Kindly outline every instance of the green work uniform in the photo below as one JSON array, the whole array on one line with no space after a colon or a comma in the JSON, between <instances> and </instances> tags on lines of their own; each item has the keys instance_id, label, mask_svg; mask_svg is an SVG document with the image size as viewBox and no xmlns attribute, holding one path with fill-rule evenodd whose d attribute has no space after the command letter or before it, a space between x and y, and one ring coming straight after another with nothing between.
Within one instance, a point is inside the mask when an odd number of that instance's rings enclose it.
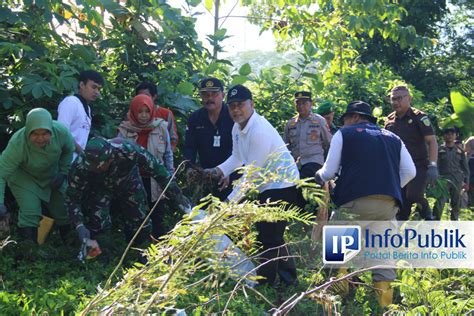
<instances>
[{"instance_id":1,"label":"green work uniform","mask_svg":"<svg viewBox=\"0 0 474 316\"><path fill-rule=\"evenodd\" d=\"M51 181L58 174L67 174L75 147L72 136L68 129L60 123L52 120L50 113L46 109L38 108L30 111L27 116L25 126L16 132L10 140L6 148L0 156L0 203L4 202L5 183L8 184L19 206L18 227L37 227L42 215L42 204L45 204L58 225L64 225L69 223L68 214L65 207L64 200L65 184L59 189L51 189ZM29 139L30 134L36 129L45 129L51 132L50 142L41 148L34 146Z\"/></svg>"}]
</instances>

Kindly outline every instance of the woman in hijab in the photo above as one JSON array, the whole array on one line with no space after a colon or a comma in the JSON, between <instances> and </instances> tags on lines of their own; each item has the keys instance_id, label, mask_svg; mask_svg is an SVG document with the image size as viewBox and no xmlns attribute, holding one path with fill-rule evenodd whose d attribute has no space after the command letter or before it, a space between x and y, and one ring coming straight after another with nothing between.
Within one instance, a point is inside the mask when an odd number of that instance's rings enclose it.
<instances>
[{"instance_id":1,"label":"woman in hijab","mask_svg":"<svg viewBox=\"0 0 474 316\"><path fill-rule=\"evenodd\" d=\"M152 99L147 95L140 94L134 97L131 102L127 116L128 120L122 122L118 128L118 137L129 139L137 143L146 149L156 158L163 163L170 174L174 173L173 158L169 133L167 127L167 122L160 118L154 118L155 107ZM162 199L158 204L157 208L152 215L153 236L157 238L166 233L163 223L164 217L164 200ZM142 177L143 182L148 195L149 204L151 208L158 199L162 191L162 189L154 179Z\"/></svg>"},{"instance_id":2,"label":"woman in hijab","mask_svg":"<svg viewBox=\"0 0 474 316\"><path fill-rule=\"evenodd\" d=\"M0 215L7 212L4 202L5 185L8 185L19 206L18 224L20 235L24 238L36 242L38 238L38 228L42 215L42 206L46 206L50 215L60 228L60 232L65 231L69 228L69 218L64 203L65 181L75 147L72 136L68 129L60 123L52 120L50 113L46 109L40 108L32 109L27 115L25 126L19 130L13 135L4 151L0 154Z\"/></svg>"}]
</instances>

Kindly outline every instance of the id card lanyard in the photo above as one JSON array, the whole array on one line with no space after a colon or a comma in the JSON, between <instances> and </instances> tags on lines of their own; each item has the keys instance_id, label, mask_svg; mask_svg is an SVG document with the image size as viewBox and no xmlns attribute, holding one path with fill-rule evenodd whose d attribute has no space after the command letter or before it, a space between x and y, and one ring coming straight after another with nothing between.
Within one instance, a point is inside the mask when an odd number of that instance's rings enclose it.
<instances>
[{"instance_id":1,"label":"id card lanyard","mask_svg":"<svg viewBox=\"0 0 474 316\"><path fill-rule=\"evenodd\" d=\"M221 136L219 135L219 131L220 130L216 129L216 135L214 135L213 147L219 147L221 146L220 142Z\"/></svg>"}]
</instances>

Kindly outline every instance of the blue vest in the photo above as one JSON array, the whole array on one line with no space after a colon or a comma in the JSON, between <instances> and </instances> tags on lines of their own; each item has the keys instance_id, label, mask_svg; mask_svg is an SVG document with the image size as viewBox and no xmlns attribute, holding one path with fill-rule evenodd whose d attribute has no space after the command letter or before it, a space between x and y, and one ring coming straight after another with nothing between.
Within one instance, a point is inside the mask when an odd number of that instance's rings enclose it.
<instances>
[{"instance_id":1,"label":"blue vest","mask_svg":"<svg viewBox=\"0 0 474 316\"><path fill-rule=\"evenodd\" d=\"M401 194L399 168L400 162L401 139L394 134L371 123L365 122L346 127L341 129L343 143L341 157L341 169L339 177L336 182L336 186L334 195L335 199L335 204L339 206L359 198L370 195L387 195L396 199L401 206L402 199Z\"/></svg>"}]
</instances>

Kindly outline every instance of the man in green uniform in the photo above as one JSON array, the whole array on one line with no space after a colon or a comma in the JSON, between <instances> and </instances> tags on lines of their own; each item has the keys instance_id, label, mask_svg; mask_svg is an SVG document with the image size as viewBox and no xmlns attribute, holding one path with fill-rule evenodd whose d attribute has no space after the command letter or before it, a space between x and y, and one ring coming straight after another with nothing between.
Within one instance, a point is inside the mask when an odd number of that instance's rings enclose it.
<instances>
[{"instance_id":1,"label":"man in green uniform","mask_svg":"<svg viewBox=\"0 0 474 316\"><path fill-rule=\"evenodd\" d=\"M47 208L50 215L59 227L68 227L69 219L64 204L65 181L75 147L73 137L67 128L57 121L53 121L49 112L41 107L32 110L27 114L25 126L16 132L10 140L7 147L0 156L0 213L5 213L4 197L5 185L8 185L19 206L18 223L20 235L26 239L37 242L38 228L42 215L42 209Z\"/></svg>"},{"instance_id":2,"label":"man in green uniform","mask_svg":"<svg viewBox=\"0 0 474 316\"><path fill-rule=\"evenodd\" d=\"M399 136L406 146L415 164L416 170L416 176L403 189L403 204L397 217L398 220L408 220L410 216L412 204L417 203L421 204L421 216L428 220L432 219L431 210L424 194L427 184L434 184L438 176L437 160L438 152L438 146L432 125L427 115L421 111L411 107L411 102L412 98L407 87L403 86L398 86L392 89L390 99L394 112L388 115L385 124L385 128Z\"/></svg>"},{"instance_id":3,"label":"man in green uniform","mask_svg":"<svg viewBox=\"0 0 474 316\"><path fill-rule=\"evenodd\" d=\"M145 190L140 175L154 178L164 188L168 183L170 176L165 167L146 150L140 146L127 140L118 138L107 140L97 136L88 142L84 152L80 154L73 164L68 176L69 185L66 196L66 204L73 224L77 231L81 241L88 240L111 227L110 207L112 200L117 200L126 218L125 234L127 239L131 238L148 213L148 205ZM171 201L173 206L182 207L186 206L187 201L174 181L169 186L166 195ZM147 223L137 241L144 241L148 236L151 227Z\"/></svg>"},{"instance_id":4,"label":"man in green uniform","mask_svg":"<svg viewBox=\"0 0 474 316\"><path fill-rule=\"evenodd\" d=\"M449 180L447 184L451 207L451 220L458 220L460 208L460 195L462 188L469 188L469 170L467 158L461 146L456 144L456 139L458 135L458 130L454 127L449 128L445 128L443 132L445 143L439 147L438 161L440 174L442 178ZM443 196L437 200L434 209L434 216L436 220L440 220L444 206L447 201L448 197Z\"/></svg>"},{"instance_id":5,"label":"man in green uniform","mask_svg":"<svg viewBox=\"0 0 474 316\"><path fill-rule=\"evenodd\" d=\"M312 104L311 93L306 91L295 92L295 103L298 114L288 121L283 138L291 153L297 163L301 178L305 178L314 177L314 174L320 169L324 162L324 153L328 149L332 137L327 126L325 119L320 115L311 112Z\"/></svg>"}]
</instances>

